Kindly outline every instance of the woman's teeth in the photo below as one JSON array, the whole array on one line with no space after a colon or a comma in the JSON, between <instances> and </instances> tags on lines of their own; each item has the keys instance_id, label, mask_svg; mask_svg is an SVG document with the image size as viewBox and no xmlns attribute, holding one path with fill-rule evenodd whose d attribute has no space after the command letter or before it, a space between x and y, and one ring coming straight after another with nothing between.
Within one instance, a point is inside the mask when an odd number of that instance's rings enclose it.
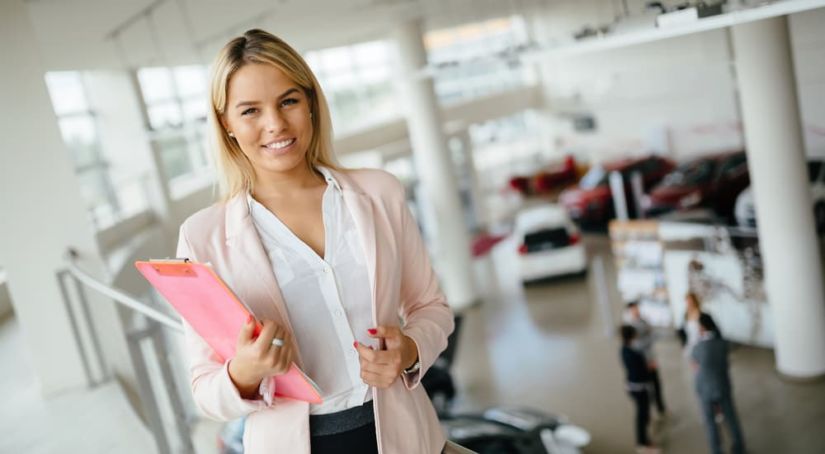
<instances>
[{"instance_id":1,"label":"woman's teeth","mask_svg":"<svg viewBox=\"0 0 825 454\"><path fill-rule=\"evenodd\" d=\"M291 139L285 140L283 141L275 142L265 145L266 148L273 149L281 149L286 147L292 144L297 139Z\"/></svg>"}]
</instances>

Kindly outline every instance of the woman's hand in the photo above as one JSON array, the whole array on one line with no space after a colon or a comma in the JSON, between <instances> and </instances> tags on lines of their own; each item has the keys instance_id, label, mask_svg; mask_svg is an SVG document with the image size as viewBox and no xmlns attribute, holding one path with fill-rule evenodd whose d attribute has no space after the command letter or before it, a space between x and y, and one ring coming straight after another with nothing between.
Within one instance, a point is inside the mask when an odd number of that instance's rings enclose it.
<instances>
[{"instance_id":1,"label":"woman's hand","mask_svg":"<svg viewBox=\"0 0 825 454\"><path fill-rule=\"evenodd\" d=\"M287 372L295 358L295 350L293 341L286 329L273 321L267 320L262 321L263 328L257 338L254 336L255 326L255 320L251 318L240 330L236 343L236 352L228 367L229 375L242 397L249 399L256 397L261 382L264 378L275 375L279 375ZM273 339L280 339L284 342L282 346L276 346L272 344Z\"/></svg>"},{"instance_id":2,"label":"woman's hand","mask_svg":"<svg viewBox=\"0 0 825 454\"><path fill-rule=\"evenodd\" d=\"M370 337L383 340L384 350L376 350L356 342L355 346L360 356L361 377L365 384L379 388L388 388L395 382L404 370L412 366L418 358L417 346L411 338L403 334L398 327L390 327L380 326L375 329L368 330Z\"/></svg>"}]
</instances>

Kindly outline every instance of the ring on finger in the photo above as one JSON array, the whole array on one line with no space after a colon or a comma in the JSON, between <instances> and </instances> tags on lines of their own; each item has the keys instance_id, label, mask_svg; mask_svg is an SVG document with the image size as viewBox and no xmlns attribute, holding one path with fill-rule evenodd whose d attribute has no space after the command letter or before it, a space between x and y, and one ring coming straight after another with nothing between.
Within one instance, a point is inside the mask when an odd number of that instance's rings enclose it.
<instances>
[{"instance_id":1,"label":"ring on finger","mask_svg":"<svg viewBox=\"0 0 825 454\"><path fill-rule=\"evenodd\" d=\"M271 345L277 347L283 347L284 345L284 340L279 338L275 338L271 340Z\"/></svg>"}]
</instances>

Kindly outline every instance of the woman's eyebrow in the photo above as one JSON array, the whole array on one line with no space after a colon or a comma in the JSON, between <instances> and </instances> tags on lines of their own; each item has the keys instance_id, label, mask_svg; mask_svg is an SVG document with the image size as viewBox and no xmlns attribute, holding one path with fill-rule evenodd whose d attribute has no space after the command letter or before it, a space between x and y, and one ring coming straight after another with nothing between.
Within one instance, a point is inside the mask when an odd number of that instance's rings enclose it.
<instances>
[{"instance_id":1,"label":"woman's eyebrow","mask_svg":"<svg viewBox=\"0 0 825 454\"><path fill-rule=\"evenodd\" d=\"M291 94L299 92L300 91L296 88L294 87L287 90L282 94L280 95L278 99L281 99Z\"/></svg>"},{"instance_id":2,"label":"woman's eyebrow","mask_svg":"<svg viewBox=\"0 0 825 454\"><path fill-rule=\"evenodd\" d=\"M260 101L242 101L237 103L235 107L237 108L246 106L250 106L260 104ZM287 90L277 98L281 99L289 95L294 93L298 93L300 91L294 87Z\"/></svg>"},{"instance_id":3,"label":"woman's eyebrow","mask_svg":"<svg viewBox=\"0 0 825 454\"><path fill-rule=\"evenodd\" d=\"M247 106L256 105L260 103L257 101L243 101L238 103L237 103L235 107L237 108Z\"/></svg>"}]
</instances>

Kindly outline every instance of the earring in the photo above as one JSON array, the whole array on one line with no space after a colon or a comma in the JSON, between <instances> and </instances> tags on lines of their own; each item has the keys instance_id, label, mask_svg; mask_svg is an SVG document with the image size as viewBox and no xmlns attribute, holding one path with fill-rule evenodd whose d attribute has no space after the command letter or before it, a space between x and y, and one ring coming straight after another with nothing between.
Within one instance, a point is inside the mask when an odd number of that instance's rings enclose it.
<instances>
[{"instance_id":1,"label":"earring","mask_svg":"<svg viewBox=\"0 0 825 454\"><path fill-rule=\"evenodd\" d=\"M228 132L228 136L233 138L235 137L234 133L230 132Z\"/></svg>"}]
</instances>

